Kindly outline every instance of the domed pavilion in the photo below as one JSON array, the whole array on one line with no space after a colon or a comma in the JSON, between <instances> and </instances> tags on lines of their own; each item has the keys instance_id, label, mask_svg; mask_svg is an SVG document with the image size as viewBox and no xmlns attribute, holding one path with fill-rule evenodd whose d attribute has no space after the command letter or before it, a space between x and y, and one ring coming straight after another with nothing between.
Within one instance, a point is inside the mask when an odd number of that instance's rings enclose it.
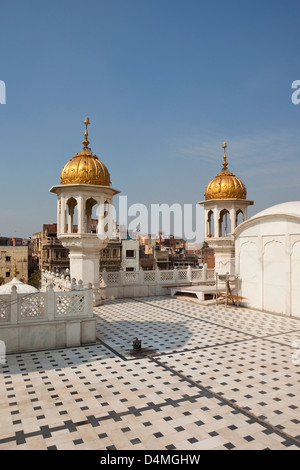
<instances>
[{"instance_id":1,"label":"domed pavilion","mask_svg":"<svg viewBox=\"0 0 300 470\"><path fill-rule=\"evenodd\" d=\"M82 281L83 285L92 284L96 292L99 285L99 260L100 252L108 243L113 223L112 218L112 210L113 196L120 192L111 187L111 181L108 169L91 150L89 146L87 126L91 123L87 116L84 120L85 130L82 150L66 163L60 174L60 185L54 186L49 190L57 195L57 236L69 251L70 265L70 277Z\"/></svg>"},{"instance_id":2,"label":"domed pavilion","mask_svg":"<svg viewBox=\"0 0 300 470\"><path fill-rule=\"evenodd\" d=\"M234 273L234 239L232 235L238 224L246 220L248 206L253 204L253 201L247 200L247 193L245 185L238 177L228 170L228 165L226 151L227 145L225 141L221 146L224 150L223 161L223 169L207 184L204 195L206 200L198 203L204 206L205 220L205 240L215 252L215 269L218 274Z\"/></svg>"}]
</instances>

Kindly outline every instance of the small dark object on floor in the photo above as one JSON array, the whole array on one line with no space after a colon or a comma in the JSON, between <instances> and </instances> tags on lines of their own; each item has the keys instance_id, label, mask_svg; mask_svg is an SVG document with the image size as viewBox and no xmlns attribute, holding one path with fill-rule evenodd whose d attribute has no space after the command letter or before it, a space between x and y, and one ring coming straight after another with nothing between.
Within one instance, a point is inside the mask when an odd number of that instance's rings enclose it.
<instances>
[{"instance_id":1,"label":"small dark object on floor","mask_svg":"<svg viewBox=\"0 0 300 470\"><path fill-rule=\"evenodd\" d=\"M157 352L148 348L142 348L141 345L141 340L137 339L139 338L134 338L136 339L133 342L133 348L134 349L130 350L130 354L136 356L136 357L140 357L157 354Z\"/></svg>"}]
</instances>

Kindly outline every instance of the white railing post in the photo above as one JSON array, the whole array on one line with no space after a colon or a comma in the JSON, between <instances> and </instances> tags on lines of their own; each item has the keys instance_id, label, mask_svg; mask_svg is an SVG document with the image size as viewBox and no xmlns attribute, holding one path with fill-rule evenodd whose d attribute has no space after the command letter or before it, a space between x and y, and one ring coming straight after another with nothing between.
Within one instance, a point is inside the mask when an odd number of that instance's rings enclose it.
<instances>
[{"instance_id":1,"label":"white railing post","mask_svg":"<svg viewBox=\"0 0 300 470\"><path fill-rule=\"evenodd\" d=\"M125 273L124 268L121 267L119 273L119 282L121 286L124 286L125 282Z\"/></svg>"},{"instance_id":2,"label":"white railing post","mask_svg":"<svg viewBox=\"0 0 300 470\"><path fill-rule=\"evenodd\" d=\"M175 265L173 272L173 282L176 283L178 282L178 270L176 266Z\"/></svg>"},{"instance_id":3,"label":"white railing post","mask_svg":"<svg viewBox=\"0 0 300 470\"><path fill-rule=\"evenodd\" d=\"M65 285L64 286L66 290L70 290L71 288L71 281L69 276L66 276L65 283Z\"/></svg>"},{"instance_id":4,"label":"white railing post","mask_svg":"<svg viewBox=\"0 0 300 470\"><path fill-rule=\"evenodd\" d=\"M11 295L10 299L11 303L10 308L10 321L12 324L16 324L18 320L18 312L20 303L18 300L17 288L14 284L11 289Z\"/></svg>"},{"instance_id":5,"label":"white railing post","mask_svg":"<svg viewBox=\"0 0 300 470\"><path fill-rule=\"evenodd\" d=\"M158 285L160 284L160 271L158 267L159 266L156 266L155 273L155 284Z\"/></svg>"},{"instance_id":6,"label":"white railing post","mask_svg":"<svg viewBox=\"0 0 300 470\"><path fill-rule=\"evenodd\" d=\"M192 270L190 264L187 269L187 281L190 282L192 281Z\"/></svg>"},{"instance_id":7,"label":"white railing post","mask_svg":"<svg viewBox=\"0 0 300 470\"><path fill-rule=\"evenodd\" d=\"M102 278L104 286L102 287L106 287L107 285L107 272L105 267L102 272Z\"/></svg>"},{"instance_id":8,"label":"white railing post","mask_svg":"<svg viewBox=\"0 0 300 470\"><path fill-rule=\"evenodd\" d=\"M203 281L206 281L207 279L207 264L205 264L207 263L203 264L203 270L202 268L203 276Z\"/></svg>"},{"instance_id":9,"label":"white railing post","mask_svg":"<svg viewBox=\"0 0 300 470\"><path fill-rule=\"evenodd\" d=\"M93 317L93 291L92 284L90 283L87 284L87 289L85 290L84 297L84 316L91 317Z\"/></svg>"},{"instance_id":10,"label":"white railing post","mask_svg":"<svg viewBox=\"0 0 300 470\"><path fill-rule=\"evenodd\" d=\"M50 321L54 320L56 311L56 308L55 295L52 284L49 284L45 296L46 294L46 300L45 304L47 305L47 316L49 321Z\"/></svg>"}]
</instances>

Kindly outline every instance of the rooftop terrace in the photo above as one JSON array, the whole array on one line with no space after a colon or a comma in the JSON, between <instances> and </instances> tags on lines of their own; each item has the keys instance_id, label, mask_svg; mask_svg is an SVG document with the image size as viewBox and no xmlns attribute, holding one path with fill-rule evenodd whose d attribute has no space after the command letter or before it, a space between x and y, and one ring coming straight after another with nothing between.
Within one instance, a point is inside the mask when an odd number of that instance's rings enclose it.
<instances>
[{"instance_id":1,"label":"rooftop terrace","mask_svg":"<svg viewBox=\"0 0 300 470\"><path fill-rule=\"evenodd\" d=\"M300 449L300 356L292 345L300 344L300 321L248 309L215 305L206 306L165 296L107 301L93 311L98 316L97 343L81 347L8 355L6 364L0 365L0 449L60 449L147 450L182 449L186 450L213 449ZM143 357L133 357L130 352L135 337L142 339L142 347L151 349L153 354Z\"/></svg>"}]
</instances>

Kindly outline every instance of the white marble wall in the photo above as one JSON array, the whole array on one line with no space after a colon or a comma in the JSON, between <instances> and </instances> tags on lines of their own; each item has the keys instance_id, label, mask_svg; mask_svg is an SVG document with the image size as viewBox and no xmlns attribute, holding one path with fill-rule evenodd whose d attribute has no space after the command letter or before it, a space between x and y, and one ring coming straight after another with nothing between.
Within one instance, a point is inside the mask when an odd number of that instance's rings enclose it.
<instances>
[{"instance_id":1,"label":"white marble wall","mask_svg":"<svg viewBox=\"0 0 300 470\"><path fill-rule=\"evenodd\" d=\"M290 316L300 317L300 219L286 215L273 215L250 220L238 231L235 244L236 262L236 272L240 278L240 291L242 296L246 298L246 304L250 307Z\"/></svg>"}]
</instances>

